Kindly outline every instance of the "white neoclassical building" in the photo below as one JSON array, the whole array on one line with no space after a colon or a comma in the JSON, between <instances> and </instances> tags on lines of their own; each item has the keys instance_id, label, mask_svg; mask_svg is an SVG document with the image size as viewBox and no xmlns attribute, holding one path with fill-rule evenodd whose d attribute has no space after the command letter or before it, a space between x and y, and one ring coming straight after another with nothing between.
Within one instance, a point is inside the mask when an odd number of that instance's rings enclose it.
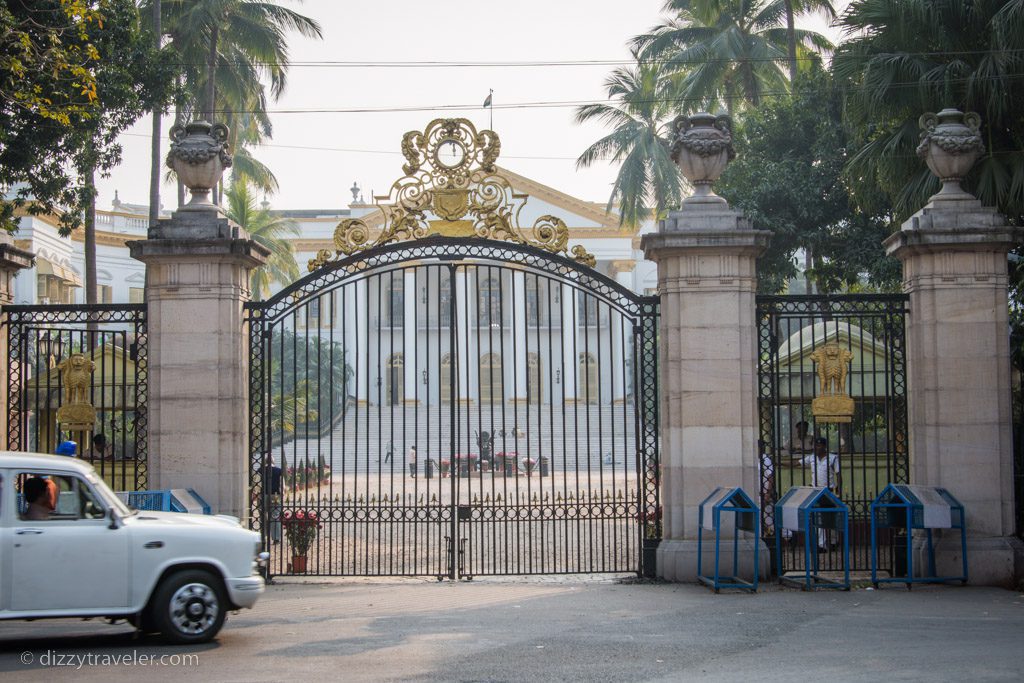
<instances>
[{"instance_id":1,"label":"white neoclassical building","mask_svg":"<svg viewBox=\"0 0 1024 683\"><path fill-rule=\"evenodd\" d=\"M473 265L458 268L453 279L445 268L422 264L371 276L323 293L307 305L297 308L283 329L345 346L346 362L355 370L348 393L369 404L439 403L450 400L453 385L460 399L483 403L580 401L608 403L622 400L630 385L627 357L632 334L619 313L598 297L535 273ZM636 231L620 227L617 216L604 211L604 204L582 200L503 168L498 170L518 195L527 195L519 214L520 225L531 225L542 216L558 216L569 228L569 245L580 245L596 259L595 269L629 290L642 294L655 293L656 265L643 259L638 235L654 228L653 222ZM35 267L18 273L15 283L15 304L84 303L83 232L77 231L67 238L59 236L56 217L22 215L15 245L36 254ZM143 264L131 258L124 243L146 237L148 207L124 202L116 194L110 209L97 212L97 277L100 303L142 302L145 277ZM292 240L301 269L322 250L334 250L334 231L341 220L357 218L373 228L384 222L380 208L363 200L358 187L352 186L352 202L344 209L285 210L280 213L296 222L300 235ZM460 330L453 349L448 340L453 321ZM455 383L450 382L454 355L463 360L457 365Z\"/></svg>"}]
</instances>

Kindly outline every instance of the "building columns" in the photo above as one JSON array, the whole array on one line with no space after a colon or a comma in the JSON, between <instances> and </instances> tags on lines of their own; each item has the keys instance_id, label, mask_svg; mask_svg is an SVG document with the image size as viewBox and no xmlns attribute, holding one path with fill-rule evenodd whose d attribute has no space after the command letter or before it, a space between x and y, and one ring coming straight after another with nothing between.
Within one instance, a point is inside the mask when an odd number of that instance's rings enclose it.
<instances>
[{"instance_id":1,"label":"building columns","mask_svg":"<svg viewBox=\"0 0 1024 683\"><path fill-rule=\"evenodd\" d=\"M404 372L404 403L409 404L414 404L418 402L418 389L416 373L417 366L416 339L418 324L416 318L416 268L406 268L403 272L403 350Z\"/></svg>"},{"instance_id":2,"label":"building columns","mask_svg":"<svg viewBox=\"0 0 1024 683\"><path fill-rule=\"evenodd\" d=\"M526 307L526 281L524 272L516 270L512 275L513 308L512 313L512 331L513 338L508 350L513 354L512 364L514 371L513 385L514 393L510 398L515 401L525 403L528 397L527 382L528 365L527 361L528 325ZM503 360L503 368L508 366Z\"/></svg>"}]
</instances>

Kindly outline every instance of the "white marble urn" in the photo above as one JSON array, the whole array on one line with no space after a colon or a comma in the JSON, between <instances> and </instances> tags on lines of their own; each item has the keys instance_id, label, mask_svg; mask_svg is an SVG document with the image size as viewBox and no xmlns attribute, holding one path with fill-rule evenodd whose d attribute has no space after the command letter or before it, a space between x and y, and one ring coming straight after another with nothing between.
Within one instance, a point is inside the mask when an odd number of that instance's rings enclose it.
<instances>
[{"instance_id":1,"label":"white marble urn","mask_svg":"<svg viewBox=\"0 0 1024 683\"><path fill-rule=\"evenodd\" d=\"M948 108L937 113L924 113L918 121L922 130L920 143L917 148L918 155L925 159L928 167L942 182L942 189L935 197L965 194L959 183L969 171L985 149L980 133L980 116L972 112L965 114L956 109Z\"/></svg>"},{"instance_id":2,"label":"white marble urn","mask_svg":"<svg viewBox=\"0 0 1024 683\"><path fill-rule=\"evenodd\" d=\"M166 162L182 182L190 191L193 199L182 210L206 210L214 206L209 199L210 191L219 181L225 169L231 167L232 159L227 147L228 129L224 124L212 124L206 121L194 121L185 126L177 125L171 128L169 135L172 141Z\"/></svg>"},{"instance_id":3,"label":"white marble urn","mask_svg":"<svg viewBox=\"0 0 1024 683\"><path fill-rule=\"evenodd\" d=\"M683 175L695 188L694 195L686 199L683 203L725 203L724 199L714 194L711 187L724 171L729 161L736 156L732 145L731 122L728 116L698 113L691 116L681 115L673 121L674 137L672 141L671 156Z\"/></svg>"}]
</instances>

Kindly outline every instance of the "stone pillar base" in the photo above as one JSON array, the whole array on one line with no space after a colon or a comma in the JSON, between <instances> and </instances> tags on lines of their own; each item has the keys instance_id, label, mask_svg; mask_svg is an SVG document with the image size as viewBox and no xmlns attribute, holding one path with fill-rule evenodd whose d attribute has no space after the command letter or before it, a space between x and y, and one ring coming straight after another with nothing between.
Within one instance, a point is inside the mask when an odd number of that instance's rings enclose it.
<instances>
[{"instance_id":1,"label":"stone pillar base","mask_svg":"<svg viewBox=\"0 0 1024 683\"><path fill-rule=\"evenodd\" d=\"M669 581L680 582L698 582L697 575L698 542L694 540L662 540L657 551L657 576ZM753 553L754 543L759 544L758 567L760 579L767 579L770 574L770 554L767 545L760 539L745 538L739 540L739 577L745 579L753 576ZM721 575L732 575L733 552L733 539L722 539L719 560ZM714 566L714 536L704 539L702 550L703 557L702 570L705 575L712 575Z\"/></svg>"},{"instance_id":2,"label":"stone pillar base","mask_svg":"<svg viewBox=\"0 0 1024 683\"><path fill-rule=\"evenodd\" d=\"M969 585L1002 587L1010 589L1018 589L1024 581L1024 542L1015 536L999 537L973 537L969 535L967 539L968 581ZM962 574L962 548L959 532L949 533L935 541L936 576L958 576ZM914 575L920 577L928 573L928 560L927 547L922 538L914 541Z\"/></svg>"}]
</instances>

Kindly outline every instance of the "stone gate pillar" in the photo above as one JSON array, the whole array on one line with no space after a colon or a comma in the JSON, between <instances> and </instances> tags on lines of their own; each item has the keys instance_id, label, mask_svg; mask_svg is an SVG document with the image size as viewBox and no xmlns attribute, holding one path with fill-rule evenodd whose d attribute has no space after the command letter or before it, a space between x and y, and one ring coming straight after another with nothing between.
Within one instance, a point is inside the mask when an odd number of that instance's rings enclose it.
<instances>
[{"instance_id":1,"label":"stone gate pillar","mask_svg":"<svg viewBox=\"0 0 1024 683\"><path fill-rule=\"evenodd\" d=\"M5 231L0 230L0 309L14 301L14 278L19 270L31 267L34 256L31 252L25 251L14 246L13 238ZM6 370L0 381L0 447L4 448L8 447L8 394L11 368L8 356L8 337L6 331L0 329L0 359Z\"/></svg>"},{"instance_id":2,"label":"stone gate pillar","mask_svg":"<svg viewBox=\"0 0 1024 683\"><path fill-rule=\"evenodd\" d=\"M757 413L756 259L768 244L769 232L754 230L740 212L730 209L726 201L710 190L733 154L728 117L699 114L676 119L672 156L686 177L695 185L696 192L659 224L659 232L643 236L642 245L647 258L657 262L661 310L660 340L663 539L657 551L657 575L670 580L695 581L697 561L698 505L716 486L741 486L755 498L760 487L757 466ZM709 572L713 562L713 544L705 544L705 566ZM762 571L767 568L769 553L761 552Z\"/></svg>"},{"instance_id":3,"label":"stone gate pillar","mask_svg":"<svg viewBox=\"0 0 1024 683\"><path fill-rule=\"evenodd\" d=\"M983 150L978 116L948 109L936 115L926 114L920 118L925 133L918 151L943 183L942 190L885 242L888 252L903 262L904 287L910 298L907 343L910 448L913 483L945 487L964 504L967 518L969 574L971 584L1010 585L1024 572L1024 548L1014 535L1014 507L1007 276L1007 252L1021 241L1022 229L1009 226L1004 217L961 189L959 182ZM940 575L961 574L960 538L942 538L937 545L937 569Z\"/></svg>"},{"instance_id":4,"label":"stone gate pillar","mask_svg":"<svg viewBox=\"0 0 1024 683\"><path fill-rule=\"evenodd\" d=\"M168 161L192 193L192 201L148 230L148 239L127 243L132 257L146 263L149 348L149 484L154 489L193 488L211 505L214 513L233 515L245 519L248 515L248 346L243 325L243 303L249 298L249 272L263 263L270 252L229 221L205 198L231 160L225 147L226 128L197 121L184 130L174 127Z\"/></svg>"}]
</instances>

